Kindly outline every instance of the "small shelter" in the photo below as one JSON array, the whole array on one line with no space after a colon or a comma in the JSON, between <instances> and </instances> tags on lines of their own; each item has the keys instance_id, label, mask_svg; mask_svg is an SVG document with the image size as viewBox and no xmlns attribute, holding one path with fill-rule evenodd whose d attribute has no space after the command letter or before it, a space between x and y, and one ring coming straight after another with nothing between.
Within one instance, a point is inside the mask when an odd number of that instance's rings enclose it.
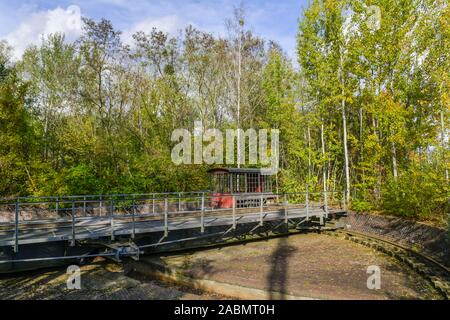
<instances>
[{"instance_id":1,"label":"small shelter","mask_svg":"<svg viewBox=\"0 0 450 320\"><path fill-rule=\"evenodd\" d=\"M216 193L272 193L272 170L268 169L254 168L215 168L209 170L211 190Z\"/></svg>"}]
</instances>

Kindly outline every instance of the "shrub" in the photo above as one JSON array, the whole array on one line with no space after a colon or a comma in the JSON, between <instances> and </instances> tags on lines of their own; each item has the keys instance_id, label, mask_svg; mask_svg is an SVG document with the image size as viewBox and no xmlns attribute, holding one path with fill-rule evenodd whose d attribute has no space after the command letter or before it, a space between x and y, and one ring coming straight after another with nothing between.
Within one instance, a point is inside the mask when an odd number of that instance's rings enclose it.
<instances>
[{"instance_id":1,"label":"shrub","mask_svg":"<svg viewBox=\"0 0 450 320\"><path fill-rule=\"evenodd\" d=\"M410 218L415 218L421 220L438 220L442 222L446 221L449 210L449 187L442 173L439 173L429 167L425 167L417 168L413 167L402 174L397 180L391 179L386 183L382 193L382 208L388 213Z\"/></svg>"}]
</instances>

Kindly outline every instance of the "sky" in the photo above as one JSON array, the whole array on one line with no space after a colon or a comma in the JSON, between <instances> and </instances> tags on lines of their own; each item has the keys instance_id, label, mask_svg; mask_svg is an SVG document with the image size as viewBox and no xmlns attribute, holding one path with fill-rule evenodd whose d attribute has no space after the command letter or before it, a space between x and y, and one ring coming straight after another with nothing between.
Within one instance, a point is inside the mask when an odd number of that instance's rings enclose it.
<instances>
[{"instance_id":1,"label":"sky","mask_svg":"<svg viewBox=\"0 0 450 320\"><path fill-rule=\"evenodd\" d=\"M0 0L0 39L5 40L14 48L14 58L18 60L28 45L40 43L42 36L58 32L64 32L68 41L76 39L81 33L81 17L85 16L97 20L104 18L112 21L115 27L123 32L122 38L124 42L131 42L131 35L136 31L141 30L148 33L154 27L174 35L190 24L202 30L218 35L226 36L225 20L233 15L233 8L239 6L242 1L247 15L246 27L256 34L264 38L277 41L291 58L295 59L295 50L298 19L307 5L307 0L164 0L61 0L57 1L45 0Z\"/></svg>"}]
</instances>

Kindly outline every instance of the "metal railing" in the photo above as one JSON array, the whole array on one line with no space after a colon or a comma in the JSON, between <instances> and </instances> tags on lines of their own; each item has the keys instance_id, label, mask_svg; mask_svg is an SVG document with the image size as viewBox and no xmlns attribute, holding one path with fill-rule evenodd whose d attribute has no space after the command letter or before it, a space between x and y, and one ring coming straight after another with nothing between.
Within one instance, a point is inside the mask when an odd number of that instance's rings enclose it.
<instances>
[{"instance_id":1,"label":"metal railing","mask_svg":"<svg viewBox=\"0 0 450 320\"><path fill-rule=\"evenodd\" d=\"M18 197L14 199L0 199L0 230L13 230L14 251L18 253L20 228L30 230L34 229L42 230L56 228L70 228L70 243L74 247L77 237L77 231L86 224L92 227L98 225L103 227L108 224L111 241L116 239L116 223L126 221L131 224L130 238L134 239L136 234L136 224L140 221L163 220L164 236L167 237L169 232L169 220L175 219L200 218L199 228L203 234L205 230L205 218L227 212L232 218L232 228L236 229L237 221L236 216L246 210L253 214L259 213L259 225L263 226L265 212L272 210L282 210L284 214L284 222L288 222L290 209L301 209L306 211L306 220L313 210L323 210L326 218L331 207L346 210L343 193L337 191L317 192L269 193L250 193L218 194L208 191L190 192L135 194L91 195L56 197Z\"/></svg>"}]
</instances>

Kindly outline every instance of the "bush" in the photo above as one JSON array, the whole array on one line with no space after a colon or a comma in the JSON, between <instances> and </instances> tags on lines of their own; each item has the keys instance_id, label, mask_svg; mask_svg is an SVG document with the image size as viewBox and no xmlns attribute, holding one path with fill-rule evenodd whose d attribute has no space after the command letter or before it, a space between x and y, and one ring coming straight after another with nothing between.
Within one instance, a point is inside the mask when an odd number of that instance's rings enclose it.
<instances>
[{"instance_id":1,"label":"bush","mask_svg":"<svg viewBox=\"0 0 450 320\"><path fill-rule=\"evenodd\" d=\"M352 198L351 209L357 212L368 212L373 210L374 208L374 206L370 202L363 199L353 199Z\"/></svg>"},{"instance_id":2,"label":"bush","mask_svg":"<svg viewBox=\"0 0 450 320\"><path fill-rule=\"evenodd\" d=\"M413 167L405 172L395 181L392 179L386 183L382 193L382 209L391 214L422 220L432 220L444 222L447 220L447 214L449 211L449 188L442 173L437 173L433 168L427 167L417 168Z\"/></svg>"},{"instance_id":3,"label":"bush","mask_svg":"<svg viewBox=\"0 0 450 320\"><path fill-rule=\"evenodd\" d=\"M39 172L33 184L29 186L30 193L37 196L73 195L94 194L101 193L104 184L103 180L98 178L92 168L84 164L80 164L67 168L65 168L60 171L56 171L48 165L39 165L34 169Z\"/></svg>"}]
</instances>

